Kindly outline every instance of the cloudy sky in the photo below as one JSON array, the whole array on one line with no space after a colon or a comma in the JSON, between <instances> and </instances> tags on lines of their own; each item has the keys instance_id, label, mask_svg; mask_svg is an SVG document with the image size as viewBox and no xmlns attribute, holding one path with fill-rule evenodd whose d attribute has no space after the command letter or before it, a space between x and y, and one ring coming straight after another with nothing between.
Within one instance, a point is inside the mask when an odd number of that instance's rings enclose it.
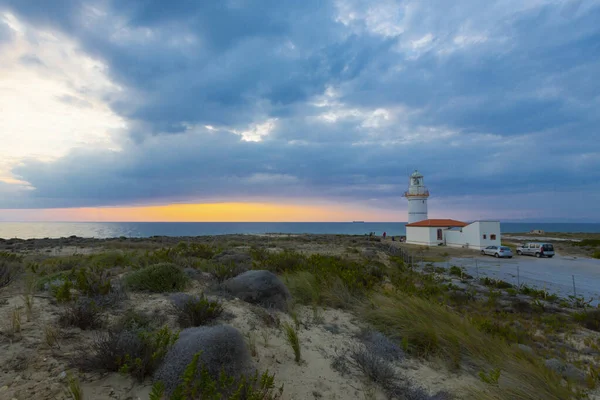
<instances>
[{"instance_id":1,"label":"cloudy sky","mask_svg":"<svg viewBox=\"0 0 600 400\"><path fill-rule=\"evenodd\" d=\"M0 0L0 220L278 220L299 221L338 220L405 221L407 174L418 167L432 193L429 216L472 220L481 218L600 221L600 0L379 0L267 0L179 1L145 0Z\"/></svg>"}]
</instances>

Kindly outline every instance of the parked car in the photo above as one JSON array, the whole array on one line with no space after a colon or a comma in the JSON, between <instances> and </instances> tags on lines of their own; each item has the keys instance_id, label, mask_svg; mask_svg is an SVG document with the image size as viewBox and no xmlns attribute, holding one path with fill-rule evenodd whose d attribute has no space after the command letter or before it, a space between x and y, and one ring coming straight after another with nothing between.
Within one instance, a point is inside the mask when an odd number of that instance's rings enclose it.
<instances>
[{"instance_id":1,"label":"parked car","mask_svg":"<svg viewBox=\"0 0 600 400\"><path fill-rule=\"evenodd\" d=\"M493 256L497 258L503 257L512 258L513 254L510 248L505 246L495 246L491 245L493 246L488 246L485 248L481 250L481 254L485 255L489 255Z\"/></svg>"},{"instance_id":2,"label":"parked car","mask_svg":"<svg viewBox=\"0 0 600 400\"><path fill-rule=\"evenodd\" d=\"M535 256L539 258L544 257L552 258L555 254L553 246L551 243L527 243L517 248L517 255L528 255Z\"/></svg>"}]
</instances>

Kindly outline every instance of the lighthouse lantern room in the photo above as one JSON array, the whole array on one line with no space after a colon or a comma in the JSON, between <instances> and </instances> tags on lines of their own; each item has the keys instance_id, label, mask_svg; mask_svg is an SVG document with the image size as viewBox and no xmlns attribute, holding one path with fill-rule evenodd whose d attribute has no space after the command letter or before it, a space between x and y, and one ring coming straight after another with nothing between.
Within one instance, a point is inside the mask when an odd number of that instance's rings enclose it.
<instances>
[{"instance_id":1,"label":"lighthouse lantern room","mask_svg":"<svg viewBox=\"0 0 600 400\"><path fill-rule=\"evenodd\" d=\"M427 204L427 200L429 196L429 192L424 184L423 175L416 170L410 175L410 177L408 190L403 194L408 200L408 222L409 224L428 219Z\"/></svg>"}]
</instances>

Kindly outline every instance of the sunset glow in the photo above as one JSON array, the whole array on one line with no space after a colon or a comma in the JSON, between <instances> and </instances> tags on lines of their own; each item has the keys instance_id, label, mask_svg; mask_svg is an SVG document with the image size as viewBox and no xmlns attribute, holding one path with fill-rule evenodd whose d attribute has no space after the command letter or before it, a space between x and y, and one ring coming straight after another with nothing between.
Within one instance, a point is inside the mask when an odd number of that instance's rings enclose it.
<instances>
[{"instance_id":1,"label":"sunset glow","mask_svg":"<svg viewBox=\"0 0 600 400\"><path fill-rule=\"evenodd\" d=\"M79 208L47 209L43 210L0 210L0 220L25 221L88 221L111 222L282 222L294 221L299 222L330 221L335 222L346 222L358 219L372 221L386 221L393 220L383 212L364 208L358 209L344 206L322 205L288 205L264 203L214 203L212 204L175 204L160 206L127 207Z\"/></svg>"}]
</instances>

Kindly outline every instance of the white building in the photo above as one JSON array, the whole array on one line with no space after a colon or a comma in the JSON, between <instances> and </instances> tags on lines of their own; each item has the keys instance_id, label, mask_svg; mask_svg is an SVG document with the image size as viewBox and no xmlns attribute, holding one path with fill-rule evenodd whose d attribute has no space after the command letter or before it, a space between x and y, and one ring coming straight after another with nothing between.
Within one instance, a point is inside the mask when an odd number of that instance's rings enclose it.
<instances>
[{"instance_id":1,"label":"white building","mask_svg":"<svg viewBox=\"0 0 600 400\"><path fill-rule=\"evenodd\" d=\"M404 196L409 200L408 214L409 222L406 226L406 243L430 246L443 245L454 247L470 248L479 250L491 245L499 246L501 242L500 221L477 221L469 223L450 219L427 219L427 200L429 192L423 183L423 176L416 171L410 177L409 188Z\"/></svg>"}]
</instances>

